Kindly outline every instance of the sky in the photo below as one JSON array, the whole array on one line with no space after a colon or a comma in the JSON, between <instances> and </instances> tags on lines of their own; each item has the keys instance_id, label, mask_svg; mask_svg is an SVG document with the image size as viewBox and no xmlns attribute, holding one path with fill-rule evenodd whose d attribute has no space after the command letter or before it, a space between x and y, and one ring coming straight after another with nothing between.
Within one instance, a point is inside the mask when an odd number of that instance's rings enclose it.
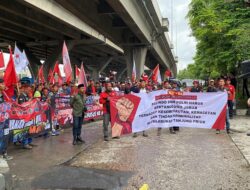
<instances>
[{"instance_id":1,"label":"sky","mask_svg":"<svg viewBox=\"0 0 250 190\"><path fill-rule=\"evenodd\" d=\"M187 67L188 64L193 63L193 57L195 56L196 48L196 42L194 38L190 36L191 32L191 30L188 24L188 20L185 18L188 12L188 6L191 1L192 0L172 0L173 2L173 42L175 50L174 50L176 53L178 57L178 61L177 66L178 71L183 69ZM172 40L171 33L172 27L171 20L171 0L157 0L163 17L167 17L168 18L170 23L169 34L169 35ZM176 48L176 43L177 45L177 51ZM177 40L176 42L176 38L177 36Z\"/></svg>"}]
</instances>

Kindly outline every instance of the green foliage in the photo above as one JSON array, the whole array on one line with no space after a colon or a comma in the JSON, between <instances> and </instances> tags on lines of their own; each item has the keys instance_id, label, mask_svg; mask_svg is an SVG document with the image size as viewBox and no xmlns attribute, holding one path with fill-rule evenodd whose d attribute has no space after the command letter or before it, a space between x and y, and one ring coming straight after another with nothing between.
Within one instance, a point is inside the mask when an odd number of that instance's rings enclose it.
<instances>
[{"instance_id":1,"label":"green foliage","mask_svg":"<svg viewBox=\"0 0 250 190\"><path fill-rule=\"evenodd\" d=\"M219 75L224 75L230 72L234 72L236 63L250 58L250 9L243 0L226 1L224 0L192 0L188 15L189 23L192 30L192 35L197 39L197 51L194 60L194 66L189 65L185 71L180 71L180 76L190 76L193 78L217 77Z\"/></svg>"}]
</instances>

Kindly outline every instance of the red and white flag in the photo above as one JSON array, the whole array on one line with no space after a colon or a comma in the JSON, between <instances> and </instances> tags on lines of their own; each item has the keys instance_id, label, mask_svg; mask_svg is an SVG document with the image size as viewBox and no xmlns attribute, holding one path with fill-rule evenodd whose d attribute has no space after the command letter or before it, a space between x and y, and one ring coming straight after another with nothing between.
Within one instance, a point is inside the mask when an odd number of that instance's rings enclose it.
<instances>
[{"instance_id":1,"label":"red and white flag","mask_svg":"<svg viewBox=\"0 0 250 190\"><path fill-rule=\"evenodd\" d=\"M54 77L53 76L53 72L50 68L48 76L48 80L47 80L49 83L53 83L53 79ZM52 82L51 82L51 81L52 81Z\"/></svg>"},{"instance_id":2,"label":"red and white flag","mask_svg":"<svg viewBox=\"0 0 250 190\"><path fill-rule=\"evenodd\" d=\"M72 76L72 71L71 64L69 56L67 47L65 41L64 42L62 52L63 65L64 67L63 66L64 69L66 81L67 83L71 82Z\"/></svg>"},{"instance_id":3,"label":"red and white flag","mask_svg":"<svg viewBox=\"0 0 250 190\"><path fill-rule=\"evenodd\" d=\"M57 82L59 85L62 85L63 81L60 71L59 65L58 61L57 61L54 67L53 73L54 75L53 80L54 78L54 82L53 83Z\"/></svg>"},{"instance_id":4,"label":"red and white flag","mask_svg":"<svg viewBox=\"0 0 250 190\"><path fill-rule=\"evenodd\" d=\"M132 82L135 82L136 78L136 68L135 61L133 58L133 65L132 76L131 80L132 78Z\"/></svg>"},{"instance_id":5,"label":"red and white flag","mask_svg":"<svg viewBox=\"0 0 250 190\"><path fill-rule=\"evenodd\" d=\"M80 73L80 69L76 66L78 65L75 65L75 74L76 78L78 78Z\"/></svg>"},{"instance_id":6,"label":"red and white flag","mask_svg":"<svg viewBox=\"0 0 250 190\"><path fill-rule=\"evenodd\" d=\"M158 64L153 71L152 76L152 81L155 83L162 83L162 81L160 73L159 64Z\"/></svg>"},{"instance_id":7,"label":"red and white flag","mask_svg":"<svg viewBox=\"0 0 250 190\"><path fill-rule=\"evenodd\" d=\"M1 50L0 55L0 69L5 67L4 60L3 52Z\"/></svg>"},{"instance_id":8,"label":"red and white flag","mask_svg":"<svg viewBox=\"0 0 250 190\"><path fill-rule=\"evenodd\" d=\"M79 84L84 84L85 89L87 86L87 80L84 68L83 64L82 62L79 74L78 83Z\"/></svg>"},{"instance_id":9,"label":"red and white flag","mask_svg":"<svg viewBox=\"0 0 250 190\"><path fill-rule=\"evenodd\" d=\"M38 83L44 83L45 81L43 70L43 65L42 65L39 70L38 73Z\"/></svg>"},{"instance_id":10,"label":"red and white flag","mask_svg":"<svg viewBox=\"0 0 250 190\"><path fill-rule=\"evenodd\" d=\"M4 80L6 88L6 91L5 91L8 96L11 97L14 95L14 86L18 83L18 79L15 68L14 63L11 47L9 48L10 54L10 56L8 64L6 68L4 76Z\"/></svg>"},{"instance_id":11,"label":"red and white flag","mask_svg":"<svg viewBox=\"0 0 250 190\"><path fill-rule=\"evenodd\" d=\"M24 70L25 70L29 63L29 61L28 60L25 52L21 52L19 48L18 48L16 44L15 43L14 56L14 61L16 73L19 74Z\"/></svg>"}]
</instances>

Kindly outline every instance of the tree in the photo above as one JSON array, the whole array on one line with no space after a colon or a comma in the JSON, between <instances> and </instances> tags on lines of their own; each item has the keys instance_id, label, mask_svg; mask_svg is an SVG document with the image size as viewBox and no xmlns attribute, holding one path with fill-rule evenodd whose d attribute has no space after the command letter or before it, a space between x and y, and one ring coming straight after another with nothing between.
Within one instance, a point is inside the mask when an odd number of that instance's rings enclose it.
<instances>
[{"instance_id":1,"label":"tree","mask_svg":"<svg viewBox=\"0 0 250 190\"><path fill-rule=\"evenodd\" d=\"M194 60L194 66L188 66L187 70L183 73L189 74L195 78L204 78L218 75L218 73L223 75L235 71L235 64L244 60L250 58L250 9L245 4L244 0L224 1L226 0L191 0L188 16L190 26L192 30L192 35L197 39L197 51ZM182 70L180 73L183 74Z\"/></svg>"}]
</instances>

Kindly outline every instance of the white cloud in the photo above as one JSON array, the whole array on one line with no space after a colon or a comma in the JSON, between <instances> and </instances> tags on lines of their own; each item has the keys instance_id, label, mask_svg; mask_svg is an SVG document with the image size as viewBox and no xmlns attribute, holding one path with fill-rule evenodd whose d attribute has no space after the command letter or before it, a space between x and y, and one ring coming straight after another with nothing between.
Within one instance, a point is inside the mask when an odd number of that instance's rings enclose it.
<instances>
[{"instance_id":1,"label":"white cloud","mask_svg":"<svg viewBox=\"0 0 250 190\"><path fill-rule=\"evenodd\" d=\"M170 29L169 34L171 37L171 30L172 30L171 26L173 26L173 42L175 49L175 51L179 59L178 65L177 66L178 70L181 70L187 67L188 64L193 63L193 57L195 56L196 48L196 43L194 38L190 37L191 31L191 30L188 24L188 19L187 21L186 16L188 12L188 7L191 0L172 0L173 2L173 23L172 25L171 16L171 0L157 0L163 16L168 18L170 22ZM176 39L177 36L177 41Z\"/></svg>"}]
</instances>

